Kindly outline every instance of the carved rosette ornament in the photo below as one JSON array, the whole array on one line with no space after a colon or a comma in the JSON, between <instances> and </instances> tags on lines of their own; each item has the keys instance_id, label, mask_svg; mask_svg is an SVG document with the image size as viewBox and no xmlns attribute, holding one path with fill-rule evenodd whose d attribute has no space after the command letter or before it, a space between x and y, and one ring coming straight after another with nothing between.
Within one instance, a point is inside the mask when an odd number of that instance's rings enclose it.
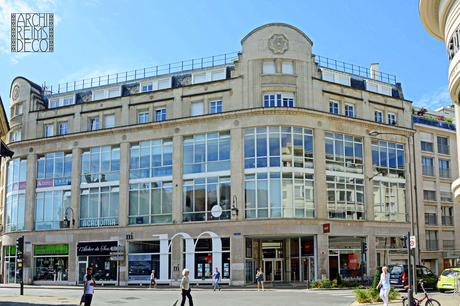
<instances>
[{"instance_id":1,"label":"carved rosette ornament","mask_svg":"<svg viewBox=\"0 0 460 306\"><path fill-rule=\"evenodd\" d=\"M282 34L275 34L273 35L272 35L268 42L268 46L271 51L275 54L281 54L285 53L288 49L289 45L288 40L286 36Z\"/></svg>"},{"instance_id":2,"label":"carved rosette ornament","mask_svg":"<svg viewBox=\"0 0 460 306\"><path fill-rule=\"evenodd\" d=\"M17 100L19 96L19 86L17 85L15 85L12 92L12 98L13 100Z\"/></svg>"}]
</instances>

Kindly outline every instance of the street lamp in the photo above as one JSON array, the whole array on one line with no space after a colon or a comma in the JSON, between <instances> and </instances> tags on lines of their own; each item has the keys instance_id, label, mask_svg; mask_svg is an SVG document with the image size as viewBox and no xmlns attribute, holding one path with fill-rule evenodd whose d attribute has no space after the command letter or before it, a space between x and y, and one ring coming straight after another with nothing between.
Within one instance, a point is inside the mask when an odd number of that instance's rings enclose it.
<instances>
[{"instance_id":1,"label":"street lamp","mask_svg":"<svg viewBox=\"0 0 460 306\"><path fill-rule=\"evenodd\" d=\"M408 180L409 178L410 194L410 211L409 218L410 216L411 233L415 234L414 209L414 198L417 203L417 191L413 192L413 188L412 184L416 184L414 179L412 177L412 172L410 168L410 158L407 158L407 170L409 173ZM409 288L408 292L409 298L409 305L412 305L413 299L413 288L417 289L416 288L415 283L415 268L416 264L414 255L414 268L412 268L411 263L411 249L409 248L409 260L408 264L409 270L409 274L412 280L409 284ZM407 151L410 147L410 140L411 136L403 134L396 133L390 132L381 132L374 130L368 132L368 135L375 137L381 135L394 135L406 138L407 142ZM414 144L413 151L413 158L415 164L415 144L413 136L412 139ZM416 168L414 163L414 177L416 177L415 172ZM407 244L409 244L410 237L407 237ZM416 253L418 259L419 254ZM417 250L419 246L417 245ZM410 154L410 151L407 152ZM417 218L417 214L415 217ZM418 225L417 230L418 232ZM419 235L416 236L419 237Z\"/></svg>"}]
</instances>

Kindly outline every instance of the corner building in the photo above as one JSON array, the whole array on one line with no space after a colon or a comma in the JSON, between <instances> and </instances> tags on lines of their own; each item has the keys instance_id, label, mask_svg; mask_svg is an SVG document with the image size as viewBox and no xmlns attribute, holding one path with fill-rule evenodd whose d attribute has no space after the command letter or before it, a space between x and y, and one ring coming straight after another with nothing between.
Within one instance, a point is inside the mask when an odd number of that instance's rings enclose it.
<instances>
[{"instance_id":1,"label":"corner building","mask_svg":"<svg viewBox=\"0 0 460 306\"><path fill-rule=\"evenodd\" d=\"M3 205L2 270L4 282L15 282L15 239L25 235L25 283L57 283L74 284L82 280L86 266L94 265L97 281L109 284L148 284L150 271L155 268L159 284L177 284L182 267L190 268L192 283L211 283L212 272L219 267L225 284L242 285L253 283L256 269L263 268L267 282L299 283L325 277L352 280L373 274L378 265L406 261L401 237L409 231L411 189L409 162L414 155L406 136L413 136L411 102L404 99L401 86L392 75L380 72L376 64L369 69L312 54L312 41L300 30L288 24L274 23L256 28L243 38L241 52L182 62L48 87L39 86L23 77L16 77L11 84L11 129L9 133L9 146L15 153L14 159L3 160L1 172L7 182L0 191ZM368 134L374 130L387 134L373 137ZM110 254L120 245L119 255Z\"/></svg>"}]
</instances>

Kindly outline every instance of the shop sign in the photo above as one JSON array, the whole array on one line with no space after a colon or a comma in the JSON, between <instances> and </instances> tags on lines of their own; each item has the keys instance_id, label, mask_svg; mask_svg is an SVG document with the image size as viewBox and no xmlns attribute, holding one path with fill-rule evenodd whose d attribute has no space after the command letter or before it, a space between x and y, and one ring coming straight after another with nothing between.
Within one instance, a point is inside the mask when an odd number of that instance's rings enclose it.
<instances>
[{"instance_id":1,"label":"shop sign","mask_svg":"<svg viewBox=\"0 0 460 306\"><path fill-rule=\"evenodd\" d=\"M53 185L53 179L37 179L37 188L50 187L54 186Z\"/></svg>"},{"instance_id":2,"label":"shop sign","mask_svg":"<svg viewBox=\"0 0 460 306\"><path fill-rule=\"evenodd\" d=\"M118 243L117 241L105 241L101 242L79 242L77 245L77 256L85 256L110 255L111 249L111 247L115 247L119 244Z\"/></svg>"},{"instance_id":3,"label":"shop sign","mask_svg":"<svg viewBox=\"0 0 460 306\"><path fill-rule=\"evenodd\" d=\"M68 244L60 244L58 245L34 245L34 254L35 256L44 255L68 255Z\"/></svg>"}]
</instances>

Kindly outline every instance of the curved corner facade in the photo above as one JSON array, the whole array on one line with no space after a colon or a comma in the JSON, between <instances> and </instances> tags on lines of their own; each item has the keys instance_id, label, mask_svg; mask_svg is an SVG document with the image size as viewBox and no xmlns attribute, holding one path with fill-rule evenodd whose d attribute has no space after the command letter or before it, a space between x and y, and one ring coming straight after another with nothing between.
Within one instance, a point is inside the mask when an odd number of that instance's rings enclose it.
<instances>
[{"instance_id":1,"label":"curved corner facade","mask_svg":"<svg viewBox=\"0 0 460 306\"><path fill-rule=\"evenodd\" d=\"M80 282L88 265L95 267L97 281L108 284L136 285L149 282L150 270L155 269L159 284L176 285L182 268L188 267L193 283L211 283L212 272L218 267L226 284L241 285L253 283L256 269L263 268L267 282L305 282L325 277L352 280L373 275L377 266L406 261L401 237L409 231L409 218L418 219L416 211L410 209L414 180L409 179L413 155L412 143L406 143L416 132L412 124L412 104L404 98L401 84L391 75L379 71L376 65L369 69L312 54L312 42L302 31L290 25L275 23L259 27L243 38L241 52L182 62L182 66L164 65L138 71L129 79L125 73L45 88L19 76L13 81L11 96L12 113L22 104L22 112L13 115L9 146L15 151L15 158L3 161L1 174L6 175L3 196L2 275L4 282L16 282L15 239L25 235L25 282L38 284L54 282L73 284ZM432 137L442 136L455 143L452 132L427 128ZM433 266L441 266L439 249L432 253ZM389 134L369 137L370 130ZM20 131L20 138L13 137L14 131Z\"/></svg>"}]
</instances>

